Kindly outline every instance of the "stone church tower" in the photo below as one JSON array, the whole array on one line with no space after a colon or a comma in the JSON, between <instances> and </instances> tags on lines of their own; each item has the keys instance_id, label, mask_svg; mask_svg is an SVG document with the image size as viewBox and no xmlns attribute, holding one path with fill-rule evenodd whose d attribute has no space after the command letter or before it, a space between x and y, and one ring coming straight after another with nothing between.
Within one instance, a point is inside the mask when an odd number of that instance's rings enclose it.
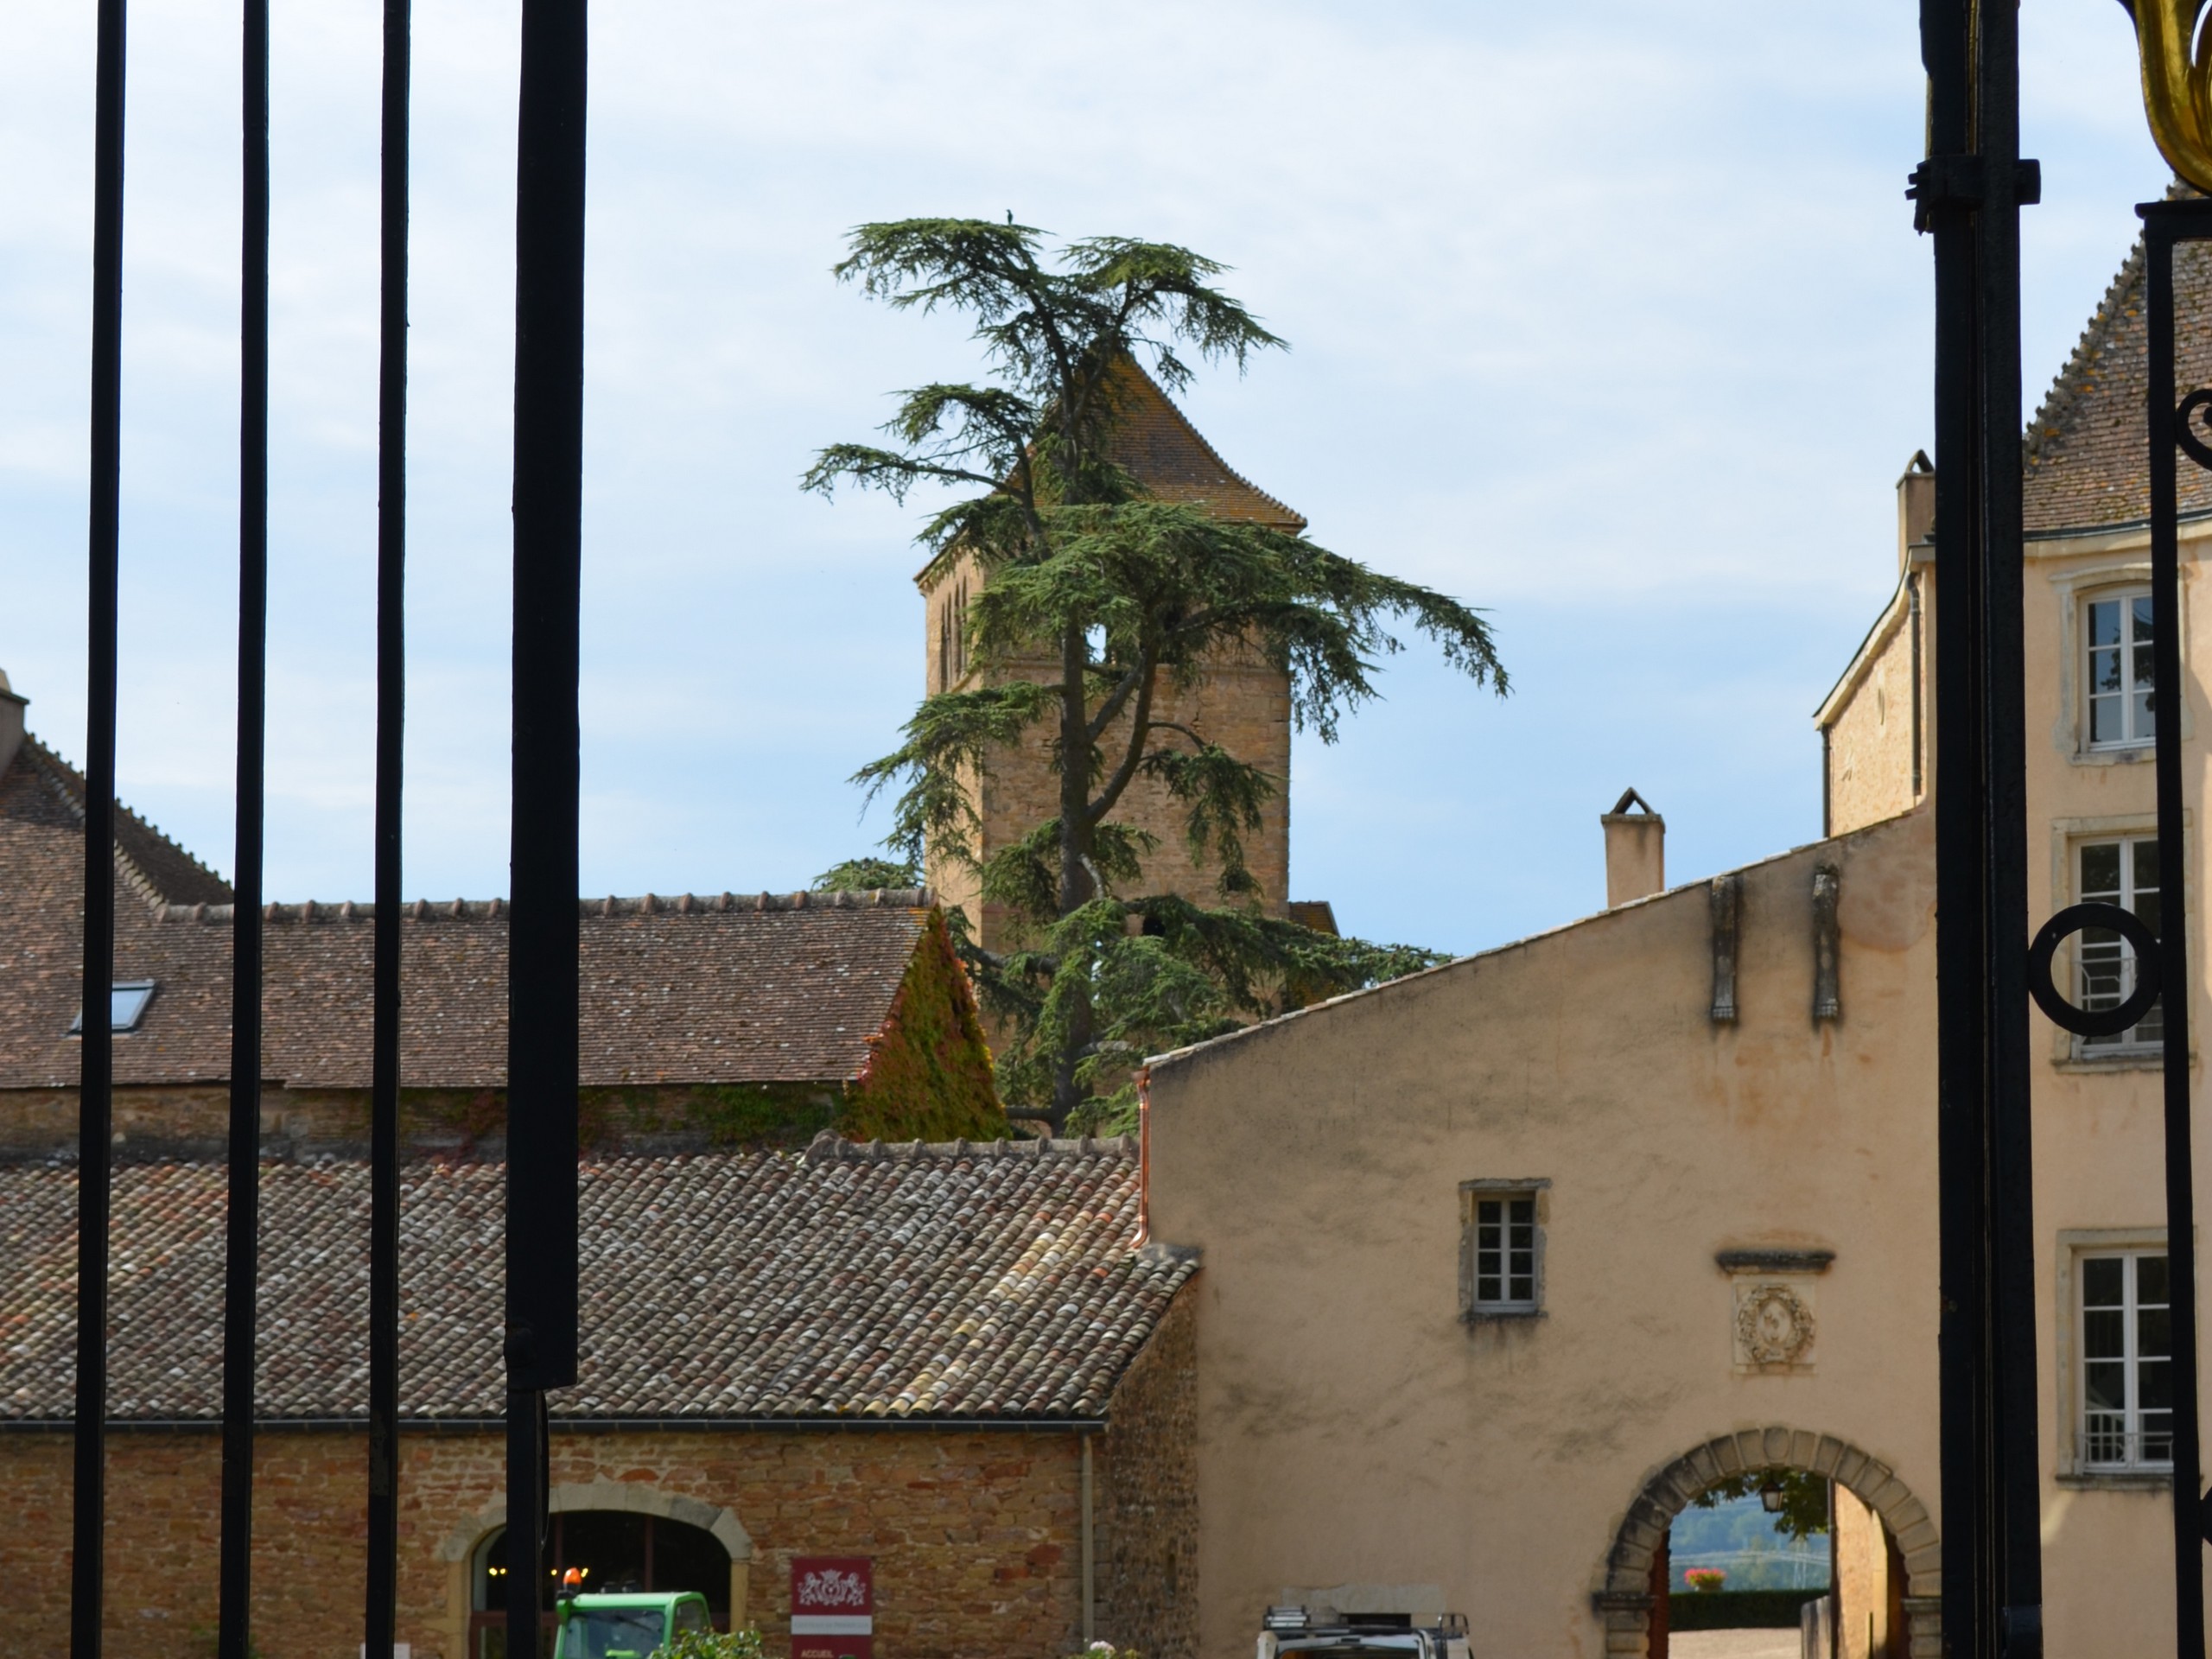
<instances>
[{"instance_id":1,"label":"stone church tower","mask_svg":"<svg viewBox=\"0 0 2212 1659\"><path fill-rule=\"evenodd\" d=\"M1267 911L1279 916L1294 913L1287 899L1289 810L1290 702L1287 675L1252 658L1219 662L1193 691L1179 692L1162 681L1155 705L1160 717L1190 727L1266 771L1278 791L1264 809L1262 828L1246 837L1246 857ZM1160 499L1199 507L1224 520L1262 524L1294 535L1306 528L1305 518L1233 471L1150 378L1138 372L1126 400L1115 442L1115 459ZM971 553L948 549L916 575L925 598L927 688L931 693L981 686L985 677L1057 678L1057 660L1042 654L983 665L966 660L963 645L964 608L984 583L982 569ZM1040 726L1020 747L1005 752L971 782L982 824L980 853L986 858L1056 814L1058 779L1050 767L1051 732ZM1217 869L1194 863L1185 843L1181 811L1158 782L1140 778L1131 785L1115 816L1154 834L1160 843L1147 860L1142 892L1171 892L1200 903L1219 903ZM996 950L1007 944L1007 918L981 903L976 874L931 850L926 879L947 903L963 906L984 947ZM1298 919L1322 923L1325 906L1299 906Z\"/></svg>"}]
</instances>

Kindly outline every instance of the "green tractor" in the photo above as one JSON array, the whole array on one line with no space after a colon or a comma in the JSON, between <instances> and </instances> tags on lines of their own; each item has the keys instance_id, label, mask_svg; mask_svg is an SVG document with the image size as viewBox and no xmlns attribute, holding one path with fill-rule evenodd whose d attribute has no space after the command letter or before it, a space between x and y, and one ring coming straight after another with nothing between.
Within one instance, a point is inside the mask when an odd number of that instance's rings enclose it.
<instances>
[{"instance_id":1,"label":"green tractor","mask_svg":"<svg viewBox=\"0 0 2212 1659\"><path fill-rule=\"evenodd\" d=\"M710 1631L713 1628L706 1599L696 1592L580 1593L565 1584L556 1603L557 1634L554 1649L555 1659L646 1659L657 1649L688 1633Z\"/></svg>"}]
</instances>

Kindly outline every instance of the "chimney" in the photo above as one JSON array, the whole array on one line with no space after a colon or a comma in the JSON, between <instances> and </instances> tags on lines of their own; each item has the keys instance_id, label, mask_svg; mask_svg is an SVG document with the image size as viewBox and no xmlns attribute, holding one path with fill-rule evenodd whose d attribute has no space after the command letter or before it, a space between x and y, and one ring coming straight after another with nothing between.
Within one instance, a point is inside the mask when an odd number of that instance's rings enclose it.
<instances>
[{"instance_id":1,"label":"chimney","mask_svg":"<svg viewBox=\"0 0 2212 1659\"><path fill-rule=\"evenodd\" d=\"M1605 838L1607 908L1616 907L1662 891L1665 886L1663 853L1664 821L1633 787L1626 790L1611 811L1601 816Z\"/></svg>"},{"instance_id":2,"label":"chimney","mask_svg":"<svg viewBox=\"0 0 2212 1659\"><path fill-rule=\"evenodd\" d=\"M24 709L29 700L13 692L4 671L0 671L0 775L4 775L18 753L25 735Z\"/></svg>"},{"instance_id":3,"label":"chimney","mask_svg":"<svg viewBox=\"0 0 2212 1659\"><path fill-rule=\"evenodd\" d=\"M1934 531L1936 478L1933 466L1924 451L1916 451L1897 483L1899 568L1901 573L1910 565L1913 548L1930 541Z\"/></svg>"}]
</instances>

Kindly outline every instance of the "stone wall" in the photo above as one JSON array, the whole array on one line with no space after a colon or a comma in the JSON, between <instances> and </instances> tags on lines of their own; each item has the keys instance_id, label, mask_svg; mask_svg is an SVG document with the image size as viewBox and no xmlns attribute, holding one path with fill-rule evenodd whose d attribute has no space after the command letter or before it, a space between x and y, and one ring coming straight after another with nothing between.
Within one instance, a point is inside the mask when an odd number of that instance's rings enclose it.
<instances>
[{"instance_id":1,"label":"stone wall","mask_svg":"<svg viewBox=\"0 0 2212 1659\"><path fill-rule=\"evenodd\" d=\"M1288 676L1242 652L1211 663L1198 684L1184 688L1160 675L1154 717L1190 728L1269 774L1277 792L1262 809L1262 827L1243 836L1245 858L1268 913L1283 916L1287 906L1291 715ZM1053 767L1054 725L1048 720L1032 728L1021 743L995 752L968 788L981 822L981 852L986 858L1058 815L1058 775ZM965 602L983 587L984 575L972 556L963 555L929 573L925 590L926 683L929 692L972 689L1015 677L1049 683L1057 678L1057 662L1025 658L985 667L963 656L957 645ZM1127 889L1131 893L1172 893L1204 905L1221 904L1217 863L1192 857L1184 830L1185 810L1158 780L1141 777L1132 782L1111 817L1156 836L1159 845L1146 857L1144 880ZM932 849L926 871L928 882L947 904L966 909L976 936L988 949L1006 949L1021 938L997 906L983 906L975 873ZM1125 718L1104 739L1110 763L1128 737ZM1172 731L1155 732L1154 745L1189 746Z\"/></svg>"},{"instance_id":2,"label":"stone wall","mask_svg":"<svg viewBox=\"0 0 2212 1659\"><path fill-rule=\"evenodd\" d=\"M555 1487L643 1485L662 1497L728 1512L749 1539L747 1613L780 1652L788 1636L788 1560L795 1553L873 1555L881 1649L906 1659L1055 1659L1077 1649L1080 1629L1080 1450L1074 1433L901 1431L558 1433L551 1467ZM219 1437L211 1431L115 1433L109 1443L107 1652L115 1659L183 1659L213 1648ZM263 1659L340 1659L359 1649L365 1440L355 1434L269 1431L257 1441L254 1641ZM495 1433L408 1434L403 1440L399 1641L412 1644L413 1659L464 1659L468 1615L468 1554L501 1518L503 1444ZM0 1536L0 1581L10 1588L11 1636L25 1654L67 1650L71 1501L69 1441L60 1434L0 1435L0 1486L10 1497L10 1524Z\"/></svg>"},{"instance_id":3,"label":"stone wall","mask_svg":"<svg viewBox=\"0 0 2212 1659\"><path fill-rule=\"evenodd\" d=\"M1198 1643L1195 1294L1179 1294L1116 1392L1113 1425L1103 1440L1096 1522L1097 1635L1152 1659L1192 1659Z\"/></svg>"}]
</instances>

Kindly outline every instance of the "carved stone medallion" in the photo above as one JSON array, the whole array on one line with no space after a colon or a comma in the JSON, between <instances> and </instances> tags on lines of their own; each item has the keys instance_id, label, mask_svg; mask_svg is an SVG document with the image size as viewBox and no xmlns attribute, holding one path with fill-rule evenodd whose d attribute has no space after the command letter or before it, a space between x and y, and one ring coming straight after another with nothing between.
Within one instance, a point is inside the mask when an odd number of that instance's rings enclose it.
<instances>
[{"instance_id":1,"label":"carved stone medallion","mask_svg":"<svg viewBox=\"0 0 2212 1659\"><path fill-rule=\"evenodd\" d=\"M1737 1366L1745 1370L1770 1370L1810 1369L1816 1321L1805 1288L1771 1280L1738 1282L1734 1333Z\"/></svg>"}]
</instances>

